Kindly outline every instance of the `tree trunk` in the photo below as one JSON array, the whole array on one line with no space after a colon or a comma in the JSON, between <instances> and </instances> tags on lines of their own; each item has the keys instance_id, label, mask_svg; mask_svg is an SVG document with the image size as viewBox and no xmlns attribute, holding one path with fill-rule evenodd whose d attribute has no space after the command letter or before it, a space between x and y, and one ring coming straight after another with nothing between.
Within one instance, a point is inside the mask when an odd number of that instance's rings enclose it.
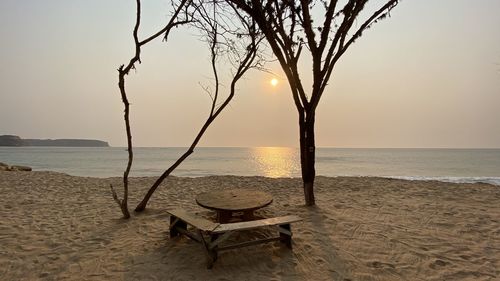
<instances>
[{"instance_id":1,"label":"tree trunk","mask_svg":"<svg viewBox=\"0 0 500 281\"><path fill-rule=\"evenodd\" d=\"M125 219L129 219L130 218L130 214L128 208L127 202L125 200L120 206L123 216Z\"/></svg>"},{"instance_id":2,"label":"tree trunk","mask_svg":"<svg viewBox=\"0 0 500 281\"><path fill-rule=\"evenodd\" d=\"M209 118L191 146L181 157L177 159L175 163L166 170L155 182L150 188L145 196L141 202L135 207L135 212L140 212L144 211L150 198L161 183L190 155L194 152L194 148L195 148L199 140L205 131L213 120L212 118Z\"/></svg>"},{"instance_id":3,"label":"tree trunk","mask_svg":"<svg viewBox=\"0 0 500 281\"><path fill-rule=\"evenodd\" d=\"M307 206L311 206L315 205L314 190L313 190L315 175L315 150L314 127L314 114L308 113L306 118L300 118L299 122L300 140L300 146L301 166L303 183L305 202Z\"/></svg>"}]
</instances>

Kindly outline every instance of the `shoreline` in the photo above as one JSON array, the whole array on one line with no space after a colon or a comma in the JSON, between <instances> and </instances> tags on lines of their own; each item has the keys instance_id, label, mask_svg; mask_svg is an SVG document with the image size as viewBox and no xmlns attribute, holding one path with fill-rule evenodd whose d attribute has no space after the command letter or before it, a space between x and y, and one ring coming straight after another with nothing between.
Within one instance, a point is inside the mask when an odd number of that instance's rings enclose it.
<instances>
[{"instance_id":1,"label":"shoreline","mask_svg":"<svg viewBox=\"0 0 500 281\"><path fill-rule=\"evenodd\" d=\"M316 175L316 177L337 178L372 178L397 179L411 181L436 181L445 183L468 184L488 184L500 187L500 177L494 176L408 176L374 175ZM32 169L32 167L26 166L13 165L12 167L17 167L24 168L25 171L61 173L65 175L77 177L88 177L100 179L117 178L121 178L123 175L105 175L101 176L91 175L77 175L68 173L64 171L57 171L48 169L46 170L40 170ZM260 177L274 179L286 178L293 179L300 179L300 177L272 177L261 175L246 175L218 174L205 174L203 175L171 175L168 177L174 177L199 178L216 176L223 177L227 176L244 177ZM160 175L133 175L134 170L132 169L129 178L142 178L147 177L154 178L158 178ZM1 165L9 166L6 164L0 162L0 171L4 170Z\"/></svg>"},{"instance_id":2,"label":"shoreline","mask_svg":"<svg viewBox=\"0 0 500 281\"><path fill-rule=\"evenodd\" d=\"M133 213L130 220L121 220L121 212L111 197L108 184L113 184L121 197L121 178L76 177L59 172L30 172L0 172L0 215L2 219L0 226L0 279L5 280L104 280L144 279L177 280L492 280L500 276L500 205L500 188L489 184L459 184L434 181L412 181L374 177L317 177L315 188L317 207L305 207L300 178L274 178L233 176L171 177L154 194L146 211L140 214ZM292 214L301 216L304 220L294 225L293 252L277 244L246 248L236 251L223 252L212 271L205 268L205 257L200 245L184 238L168 239L168 216L165 209L181 207L209 218L213 216L211 212L198 206L194 201L195 194L212 189L227 189L232 188L253 188L271 193L274 199L272 204L257 213L265 217ZM130 181L130 207L131 212L155 177L132 177Z\"/></svg>"}]
</instances>

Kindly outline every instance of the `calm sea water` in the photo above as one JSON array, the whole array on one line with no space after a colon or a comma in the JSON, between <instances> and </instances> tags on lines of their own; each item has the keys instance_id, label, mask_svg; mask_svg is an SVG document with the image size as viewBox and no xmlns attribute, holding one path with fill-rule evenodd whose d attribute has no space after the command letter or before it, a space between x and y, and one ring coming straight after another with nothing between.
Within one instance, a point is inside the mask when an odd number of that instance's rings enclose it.
<instances>
[{"instance_id":1,"label":"calm sea water","mask_svg":"<svg viewBox=\"0 0 500 281\"><path fill-rule=\"evenodd\" d=\"M356 149L318 148L316 163L317 175L332 176L376 176L412 179L434 179L458 182L486 182L500 185L500 149ZM279 177L300 177L300 160L297 148L274 147L260 147L256 148L199 148L174 171L173 175L194 177L212 175L229 175ZM121 176L126 166L127 154L125 148L110 147L104 148L25 147L0 147L0 161L12 165L27 165L36 170L46 170L62 172L73 175L99 177ZM167 168L184 152L186 148L135 148L132 176L158 176Z\"/></svg>"}]
</instances>

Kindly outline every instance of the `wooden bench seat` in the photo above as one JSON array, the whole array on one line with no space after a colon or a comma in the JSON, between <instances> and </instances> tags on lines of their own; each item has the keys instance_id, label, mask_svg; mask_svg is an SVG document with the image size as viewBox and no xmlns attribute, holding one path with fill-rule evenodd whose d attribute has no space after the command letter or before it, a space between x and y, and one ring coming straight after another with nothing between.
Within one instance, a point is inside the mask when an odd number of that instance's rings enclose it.
<instances>
[{"instance_id":1,"label":"wooden bench seat","mask_svg":"<svg viewBox=\"0 0 500 281\"><path fill-rule=\"evenodd\" d=\"M280 241L285 244L288 248L292 248L292 239L291 223L302 220L300 217L292 215L250 221L231 223L227 223L219 224L180 209L166 211L170 214L170 237L174 237L183 234L198 242L202 243L207 255L207 268L212 268L214 262L216 261L219 251L232 249L275 241ZM239 243L226 245L221 243L228 239L234 232L253 229L264 227L277 227L280 236L267 237L267 238L248 241L244 241ZM187 225L191 225L194 229L193 231L188 231Z\"/></svg>"}]
</instances>

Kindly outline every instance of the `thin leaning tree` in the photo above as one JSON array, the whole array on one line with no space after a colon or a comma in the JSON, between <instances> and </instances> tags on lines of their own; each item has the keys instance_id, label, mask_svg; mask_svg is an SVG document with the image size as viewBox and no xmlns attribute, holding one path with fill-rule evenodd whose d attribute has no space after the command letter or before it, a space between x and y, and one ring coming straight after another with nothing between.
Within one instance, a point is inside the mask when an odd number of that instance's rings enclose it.
<instances>
[{"instance_id":1,"label":"thin leaning tree","mask_svg":"<svg viewBox=\"0 0 500 281\"><path fill-rule=\"evenodd\" d=\"M335 65L351 45L368 29L375 23L387 17L392 9L398 4L398 0L385 1L369 12L365 10L368 0L348 0L344 1L330 0L226 0L240 10L244 12L256 22L286 75L299 118L299 129L301 168L305 200L306 205L315 205L314 189L315 171L315 121L316 109L328 83ZM303 83L300 69L301 63L304 59L303 53L304 48L310 53L305 59L312 61L312 86L307 91Z\"/></svg>"},{"instance_id":2,"label":"thin leaning tree","mask_svg":"<svg viewBox=\"0 0 500 281\"><path fill-rule=\"evenodd\" d=\"M124 117L126 130L128 159L126 168L123 175L123 196L121 200L111 184L110 187L113 198L120 208L124 218L130 218L130 213L128 209L128 199L129 183L128 179L133 161L133 153L132 134L130 124L130 105L126 91L126 77L132 69L136 69L136 64L141 64L141 53L143 46L156 39L161 36L166 41L171 30L175 27L192 22L192 18L189 16L193 14L189 9L191 0L181 0L178 4L173 7L174 11L167 24L157 32L150 36L142 40L140 40L138 35L141 23L141 17L142 13L141 9L142 5L140 0L136 0L136 20L133 31L133 35L135 50L134 55L130 60L127 65L121 65L118 70L119 76L119 80L118 84L122 101L124 105Z\"/></svg>"},{"instance_id":3,"label":"thin leaning tree","mask_svg":"<svg viewBox=\"0 0 500 281\"><path fill-rule=\"evenodd\" d=\"M263 38L257 30L256 22L251 19L240 15L237 10L233 10L233 13L222 13L218 11L227 11L230 6L226 7L224 2L208 1L210 2L198 3L193 25L204 33L210 48L211 63L213 76L213 88L205 87L204 90L208 93L212 100L210 111L205 121L189 147L173 164L162 173L150 188L142 200L135 209L136 213L144 210L153 194L164 180L187 158L191 155L202 137L213 122L229 104L235 95L237 90L237 84L247 71L254 68L261 68L263 60L259 53L259 46ZM229 84L228 94L225 98L221 98L221 82L218 64L223 59L226 67L231 69L231 76Z\"/></svg>"}]
</instances>

